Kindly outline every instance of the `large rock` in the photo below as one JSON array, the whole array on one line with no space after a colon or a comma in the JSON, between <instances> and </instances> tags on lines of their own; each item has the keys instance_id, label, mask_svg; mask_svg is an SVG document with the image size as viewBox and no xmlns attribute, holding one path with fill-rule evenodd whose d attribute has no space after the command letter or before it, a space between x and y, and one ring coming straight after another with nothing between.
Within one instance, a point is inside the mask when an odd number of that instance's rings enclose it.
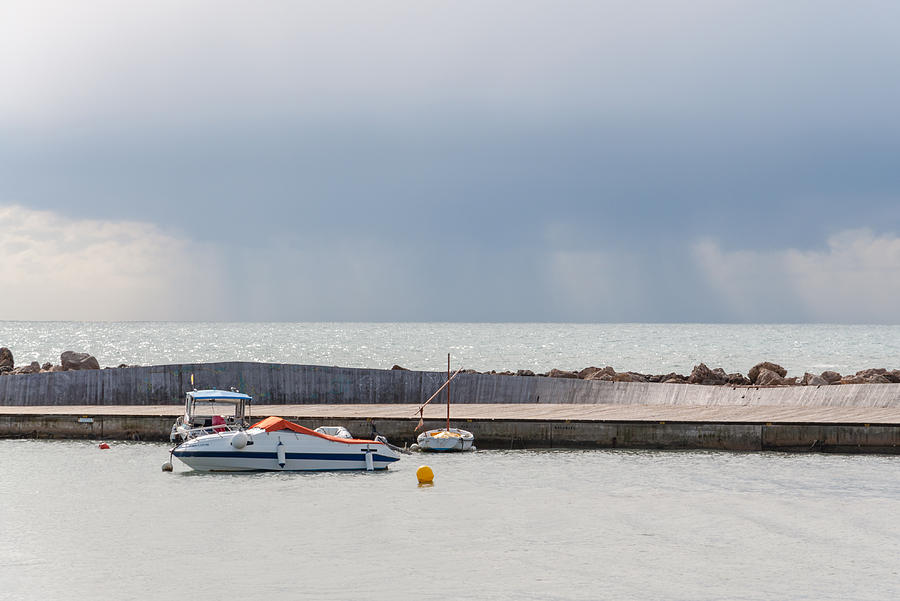
<instances>
[{"instance_id":1,"label":"large rock","mask_svg":"<svg viewBox=\"0 0 900 601\"><path fill-rule=\"evenodd\" d=\"M655 381L663 383L686 383L687 379L684 375L678 374L674 372L667 373L669 374L658 375L654 376Z\"/></svg>"},{"instance_id":2,"label":"large rock","mask_svg":"<svg viewBox=\"0 0 900 601\"><path fill-rule=\"evenodd\" d=\"M755 384L759 384L758 379L761 370L764 369L774 372L782 378L786 377L786 369L776 364L769 362L761 362L751 368L748 374L750 381Z\"/></svg>"},{"instance_id":3,"label":"large rock","mask_svg":"<svg viewBox=\"0 0 900 601\"><path fill-rule=\"evenodd\" d=\"M740 373L733 373L731 374L727 374L726 383L733 386L743 386L750 385L751 381L747 377Z\"/></svg>"},{"instance_id":4,"label":"large rock","mask_svg":"<svg viewBox=\"0 0 900 601\"><path fill-rule=\"evenodd\" d=\"M829 381L821 376L807 372L803 374L803 379L800 380L800 386L827 386Z\"/></svg>"},{"instance_id":5,"label":"large rock","mask_svg":"<svg viewBox=\"0 0 900 601\"><path fill-rule=\"evenodd\" d=\"M603 380L610 381L614 379L616 372L612 366L608 366L599 369L595 368L586 368L589 369L595 369L597 370L586 373L583 379L588 380ZM586 370L582 370L583 373Z\"/></svg>"},{"instance_id":6,"label":"large rock","mask_svg":"<svg viewBox=\"0 0 900 601\"><path fill-rule=\"evenodd\" d=\"M549 377L558 378L568 378L577 379L578 377L577 373L570 371L565 371L553 368L548 374Z\"/></svg>"},{"instance_id":7,"label":"large rock","mask_svg":"<svg viewBox=\"0 0 900 601\"><path fill-rule=\"evenodd\" d=\"M28 365L13 369L10 373L14 375L23 374L34 374L40 372L40 365L37 361L33 361Z\"/></svg>"},{"instance_id":8,"label":"large rock","mask_svg":"<svg viewBox=\"0 0 900 601\"><path fill-rule=\"evenodd\" d=\"M591 379L588 377L601 371L601 368L595 367L586 367L578 372L578 377L581 379Z\"/></svg>"},{"instance_id":9,"label":"large rock","mask_svg":"<svg viewBox=\"0 0 900 601\"><path fill-rule=\"evenodd\" d=\"M820 386L827 385L830 383L820 376L812 374L805 374L803 384L809 386ZM807 378L806 376L810 376Z\"/></svg>"},{"instance_id":10,"label":"large rock","mask_svg":"<svg viewBox=\"0 0 900 601\"><path fill-rule=\"evenodd\" d=\"M531 377L535 375L533 371L532 370L524 369L519 369L521 370L517 370L516 375L519 376Z\"/></svg>"},{"instance_id":11,"label":"large rock","mask_svg":"<svg viewBox=\"0 0 900 601\"><path fill-rule=\"evenodd\" d=\"M830 384L834 384L841 381L842 377L840 373L833 371L823 371L820 375L820 377Z\"/></svg>"},{"instance_id":12,"label":"large rock","mask_svg":"<svg viewBox=\"0 0 900 601\"><path fill-rule=\"evenodd\" d=\"M772 370L763 367L759 369L756 374L756 379L755 384L761 386L785 385L786 383L782 375Z\"/></svg>"},{"instance_id":13,"label":"large rock","mask_svg":"<svg viewBox=\"0 0 900 601\"><path fill-rule=\"evenodd\" d=\"M688 383L695 384L701 384L703 381L712 377L712 371L703 363L701 363L693 367L691 373L688 378Z\"/></svg>"},{"instance_id":14,"label":"large rock","mask_svg":"<svg viewBox=\"0 0 900 601\"><path fill-rule=\"evenodd\" d=\"M80 370L99 369L100 367L96 358L87 353L79 353L72 351L65 351L60 355L61 364L65 370Z\"/></svg>"},{"instance_id":15,"label":"large rock","mask_svg":"<svg viewBox=\"0 0 900 601\"><path fill-rule=\"evenodd\" d=\"M872 384L876 384L891 383L891 380L882 374L875 374L865 378L866 382Z\"/></svg>"},{"instance_id":16,"label":"large rock","mask_svg":"<svg viewBox=\"0 0 900 601\"><path fill-rule=\"evenodd\" d=\"M868 379L874 376L879 375L883 375L887 373L887 370L883 368L871 368L867 369L858 371L855 375L863 378Z\"/></svg>"},{"instance_id":17,"label":"large rock","mask_svg":"<svg viewBox=\"0 0 900 601\"><path fill-rule=\"evenodd\" d=\"M724 371L720 368L712 370L702 363L693 368L691 373L687 380L689 384L720 385L725 384L727 377Z\"/></svg>"},{"instance_id":18,"label":"large rock","mask_svg":"<svg viewBox=\"0 0 900 601\"><path fill-rule=\"evenodd\" d=\"M878 384L883 383L890 383L895 382L893 374L886 369L882 368L870 368L872 369L861 370L856 373L856 377L863 378L868 383Z\"/></svg>"},{"instance_id":19,"label":"large rock","mask_svg":"<svg viewBox=\"0 0 900 601\"><path fill-rule=\"evenodd\" d=\"M0 350L0 368L5 367L9 367L11 371L14 367L14 359L12 353L9 348L3 347Z\"/></svg>"}]
</instances>

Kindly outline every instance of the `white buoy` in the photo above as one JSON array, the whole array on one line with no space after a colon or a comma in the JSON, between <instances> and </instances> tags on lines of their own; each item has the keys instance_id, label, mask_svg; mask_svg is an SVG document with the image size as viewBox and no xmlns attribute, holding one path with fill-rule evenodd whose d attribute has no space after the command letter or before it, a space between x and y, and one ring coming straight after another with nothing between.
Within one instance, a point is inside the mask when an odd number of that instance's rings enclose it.
<instances>
[{"instance_id":1,"label":"white buoy","mask_svg":"<svg viewBox=\"0 0 900 601\"><path fill-rule=\"evenodd\" d=\"M279 466L283 469L286 464L286 456L285 447L283 443L279 440L279 442L276 448L277 460Z\"/></svg>"},{"instance_id":2,"label":"white buoy","mask_svg":"<svg viewBox=\"0 0 900 601\"><path fill-rule=\"evenodd\" d=\"M365 455L366 471L373 471L374 469L373 451L368 449Z\"/></svg>"}]
</instances>

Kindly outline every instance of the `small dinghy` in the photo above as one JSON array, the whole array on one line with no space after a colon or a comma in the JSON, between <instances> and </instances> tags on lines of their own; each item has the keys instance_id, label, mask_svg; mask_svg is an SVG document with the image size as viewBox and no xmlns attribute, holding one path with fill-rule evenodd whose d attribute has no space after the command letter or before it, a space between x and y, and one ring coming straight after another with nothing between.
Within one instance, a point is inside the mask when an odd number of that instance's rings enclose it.
<instances>
[{"instance_id":1,"label":"small dinghy","mask_svg":"<svg viewBox=\"0 0 900 601\"><path fill-rule=\"evenodd\" d=\"M418 435L417 442L419 450L440 452L463 451L474 450L474 435L466 430L450 427L450 383L460 372L461 368L451 375L450 370L450 356L448 353L448 363L447 380L418 410L420 420L416 430L424 426L423 415L424 408L446 388L447 409L446 428L428 430Z\"/></svg>"},{"instance_id":2,"label":"small dinghy","mask_svg":"<svg viewBox=\"0 0 900 601\"><path fill-rule=\"evenodd\" d=\"M465 430L454 428L445 428L426 431L420 434L417 439L417 443L422 450L435 451L467 451L472 449L474 438L472 433Z\"/></svg>"}]
</instances>

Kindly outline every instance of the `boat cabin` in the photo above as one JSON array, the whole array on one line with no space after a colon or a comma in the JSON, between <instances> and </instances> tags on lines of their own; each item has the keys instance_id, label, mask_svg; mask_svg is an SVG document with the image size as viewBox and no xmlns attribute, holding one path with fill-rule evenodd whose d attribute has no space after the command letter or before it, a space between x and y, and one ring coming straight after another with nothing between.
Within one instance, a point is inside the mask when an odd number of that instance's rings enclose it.
<instances>
[{"instance_id":1,"label":"boat cabin","mask_svg":"<svg viewBox=\"0 0 900 601\"><path fill-rule=\"evenodd\" d=\"M185 439L212 433L246 428L249 424L248 419L249 407L252 401L252 397L236 391L212 390L194 390L186 393L184 415L179 417L172 429L171 440Z\"/></svg>"}]
</instances>

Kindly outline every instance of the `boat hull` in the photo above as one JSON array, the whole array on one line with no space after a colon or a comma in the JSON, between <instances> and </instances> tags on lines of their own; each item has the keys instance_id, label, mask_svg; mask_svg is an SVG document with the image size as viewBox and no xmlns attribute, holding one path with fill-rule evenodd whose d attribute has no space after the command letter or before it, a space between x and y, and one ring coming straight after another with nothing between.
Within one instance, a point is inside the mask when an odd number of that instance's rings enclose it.
<instances>
[{"instance_id":1,"label":"boat hull","mask_svg":"<svg viewBox=\"0 0 900 601\"><path fill-rule=\"evenodd\" d=\"M207 435L190 440L177 447L171 454L196 471L336 471L368 469L366 456L371 455L371 469L380 470L385 469L400 457L399 453L378 441L354 441L342 442L291 432L268 432L252 429L246 432L247 445L237 449L232 443L240 433L234 432Z\"/></svg>"}]
</instances>

